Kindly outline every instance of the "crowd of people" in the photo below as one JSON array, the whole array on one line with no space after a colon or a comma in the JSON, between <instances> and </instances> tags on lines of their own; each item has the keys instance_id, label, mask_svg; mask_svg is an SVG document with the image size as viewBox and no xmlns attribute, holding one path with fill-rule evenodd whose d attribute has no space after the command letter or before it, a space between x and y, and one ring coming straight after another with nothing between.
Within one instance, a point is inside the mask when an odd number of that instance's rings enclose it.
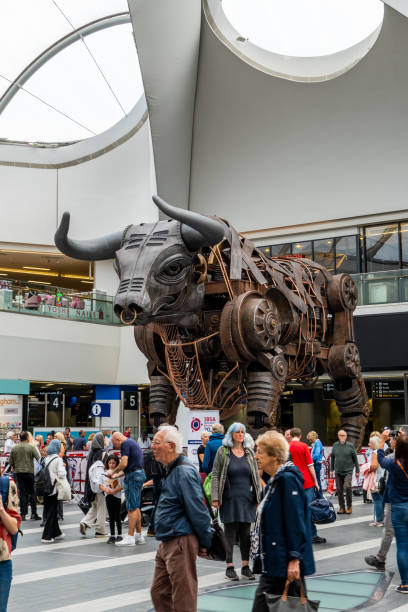
<instances>
[{"instance_id":1,"label":"crowd of people","mask_svg":"<svg viewBox=\"0 0 408 612\"><path fill-rule=\"evenodd\" d=\"M11 555L14 539L22 521L26 521L31 506L31 520L42 520L37 511L39 473L48 473L49 484L42 496L43 510L41 543L50 544L65 537L58 524L63 517L63 501L71 498L65 455L66 450L88 450L84 495L81 501L85 512L79 526L82 537L94 526L94 536L117 546L133 546L145 544L140 511L143 488L153 484L155 501L147 534L159 540L151 594L156 611L195 611L197 598L196 557L207 558L212 545L211 518L203 499L203 481L210 479L211 505L217 512L225 534L226 579L233 581L241 579L252 581L260 574L252 610L258 612L268 611L268 594L281 595L289 580L289 595L299 597L305 576L315 572L312 544L323 544L327 541L317 534L310 507L312 500L323 496L320 475L323 458L323 446L315 430L307 434L308 445L302 441L302 431L296 427L281 432L273 429L253 440L242 423L232 423L225 434L223 424L215 423L210 434L204 431L198 452L199 472L184 455L181 436L176 426L161 425L151 440L145 431L137 442L125 433L114 432L109 441L101 431L87 441L84 430L74 439L68 427L62 432L51 432L45 441L39 436L34 440L30 432L21 431L18 442L14 434L9 436L9 464L11 476L1 477L0 516L0 611L6 610L11 578ZM394 534L397 542L397 561L401 582L396 591L408 594L408 432L384 430L371 432L365 464L360 466L355 448L347 440L347 433L340 429L330 457L330 476L335 477L339 514L352 514L352 475L364 476L365 501L373 503L373 527L385 527L378 553L364 557L369 566L383 571ZM125 498L127 514L127 533L122 534L121 497ZM241 559L240 577L235 569L233 551L238 542ZM145 460L149 461L150 479L146 481Z\"/></svg>"}]
</instances>

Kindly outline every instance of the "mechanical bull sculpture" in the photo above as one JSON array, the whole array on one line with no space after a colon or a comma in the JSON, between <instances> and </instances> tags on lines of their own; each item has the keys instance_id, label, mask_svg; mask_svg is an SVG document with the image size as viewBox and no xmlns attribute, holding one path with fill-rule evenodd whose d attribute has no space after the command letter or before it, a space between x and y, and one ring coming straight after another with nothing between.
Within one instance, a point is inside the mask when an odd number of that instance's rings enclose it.
<instances>
[{"instance_id":1,"label":"mechanical bull sculpture","mask_svg":"<svg viewBox=\"0 0 408 612\"><path fill-rule=\"evenodd\" d=\"M309 386L326 370L334 382L334 393L341 415L341 424L356 447L361 444L368 413L368 401L361 373L358 349L355 343L352 314L357 302L356 289L351 277L345 274L335 275L313 261L291 257L269 258L224 221L174 207L154 196L154 203L171 219L149 224L130 225L125 230L96 240L76 241L68 238L69 213L64 213L54 240L60 251L71 257L84 260L114 259L114 266L120 281L113 308L124 324L133 325L137 345L147 358L150 381L150 421L156 426L165 421L174 422L179 398L188 408L219 409L222 420L235 413L243 404L247 405L248 422L254 433L259 433L276 422L280 395L288 381L295 380Z\"/></svg>"}]
</instances>

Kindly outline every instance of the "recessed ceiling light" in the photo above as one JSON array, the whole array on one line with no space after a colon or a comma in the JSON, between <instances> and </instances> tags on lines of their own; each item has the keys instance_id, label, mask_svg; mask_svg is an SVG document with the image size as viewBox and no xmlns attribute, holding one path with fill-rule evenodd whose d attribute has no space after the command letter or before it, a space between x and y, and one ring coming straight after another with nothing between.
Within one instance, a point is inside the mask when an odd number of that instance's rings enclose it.
<instances>
[{"instance_id":1,"label":"recessed ceiling light","mask_svg":"<svg viewBox=\"0 0 408 612\"><path fill-rule=\"evenodd\" d=\"M33 270L39 270L46 271L50 271L50 268L37 267L27 266L23 266L24 269Z\"/></svg>"}]
</instances>

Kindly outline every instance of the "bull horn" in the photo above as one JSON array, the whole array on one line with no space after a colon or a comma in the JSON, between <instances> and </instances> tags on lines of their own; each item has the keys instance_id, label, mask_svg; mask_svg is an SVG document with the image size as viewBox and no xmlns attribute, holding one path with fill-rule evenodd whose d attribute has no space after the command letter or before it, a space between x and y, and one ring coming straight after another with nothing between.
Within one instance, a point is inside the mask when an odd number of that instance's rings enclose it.
<instances>
[{"instance_id":1,"label":"bull horn","mask_svg":"<svg viewBox=\"0 0 408 612\"><path fill-rule=\"evenodd\" d=\"M206 246L212 246L221 242L224 236L225 228L221 223L213 219L195 212L183 209L170 205L158 196L153 196L153 200L157 207L164 213L171 218L181 222L181 235L185 244L189 250L194 251Z\"/></svg>"},{"instance_id":2,"label":"bull horn","mask_svg":"<svg viewBox=\"0 0 408 612\"><path fill-rule=\"evenodd\" d=\"M91 240L83 240L79 241L68 238L68 234L70 221L70 212L64 212L60 223L55 234L54 239L56 245L59 250L66 255L72 258L81 260L92 261L102 260L114 258L116 251L120 248L123 236L123 230L115 233Z\"/></svg>"}]
</instances>

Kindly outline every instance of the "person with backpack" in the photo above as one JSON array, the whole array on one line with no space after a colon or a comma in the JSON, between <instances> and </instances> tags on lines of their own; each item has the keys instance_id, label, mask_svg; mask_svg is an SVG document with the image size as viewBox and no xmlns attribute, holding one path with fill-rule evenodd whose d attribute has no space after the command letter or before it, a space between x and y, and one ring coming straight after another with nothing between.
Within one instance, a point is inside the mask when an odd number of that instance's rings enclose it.
<instances>
[{"instance_id":1,"label":"person with backpack","mask_svg":"<svg viewBox=\"0 0 408 612\"><path fill-rule=\"evenodd\" d=\"M44 467L37 473L35 481L37 494L42 495L44 500L44 510L46 517L41 543L49 544L57 540L63 539L65 536L61 531L58 522L58 497L56 484L57 479L66 479L66 473L65 467L61 457L59 456L61 449L61 442L55 438L48 445L44 462Z\"/></svg>"},{"instance_id":2,"label":"person with backpack","mask_svg":"<svg viewBox=\"0 0 408 612\"><path fill-rule=\"evenodd\" d=\"M86 536L86 530L90 528L94 523L96 528L95 533L95 537L107 537L105 526L106 516L106 508L104 492L99 489L105 469L103 462L105 441L103 432L99 432L94 436L88 456L86 471L84 500L90 504L90 509L80 523L80 531L83 536Z\"/></svg>"},{"instance_id":3,"label":"person with backpack","mask_svg":"<svg viewBox=\"0 0 408 612\"><path fill-rule=\"evenodd\" d=\"M0 479L0 612L6 612L12 578L12 567L11 554L16 545L16 540L21 520L18 510L18 501L17 486L13 480L7 476L2 476Z\"/></svg>"}]
</instances>

